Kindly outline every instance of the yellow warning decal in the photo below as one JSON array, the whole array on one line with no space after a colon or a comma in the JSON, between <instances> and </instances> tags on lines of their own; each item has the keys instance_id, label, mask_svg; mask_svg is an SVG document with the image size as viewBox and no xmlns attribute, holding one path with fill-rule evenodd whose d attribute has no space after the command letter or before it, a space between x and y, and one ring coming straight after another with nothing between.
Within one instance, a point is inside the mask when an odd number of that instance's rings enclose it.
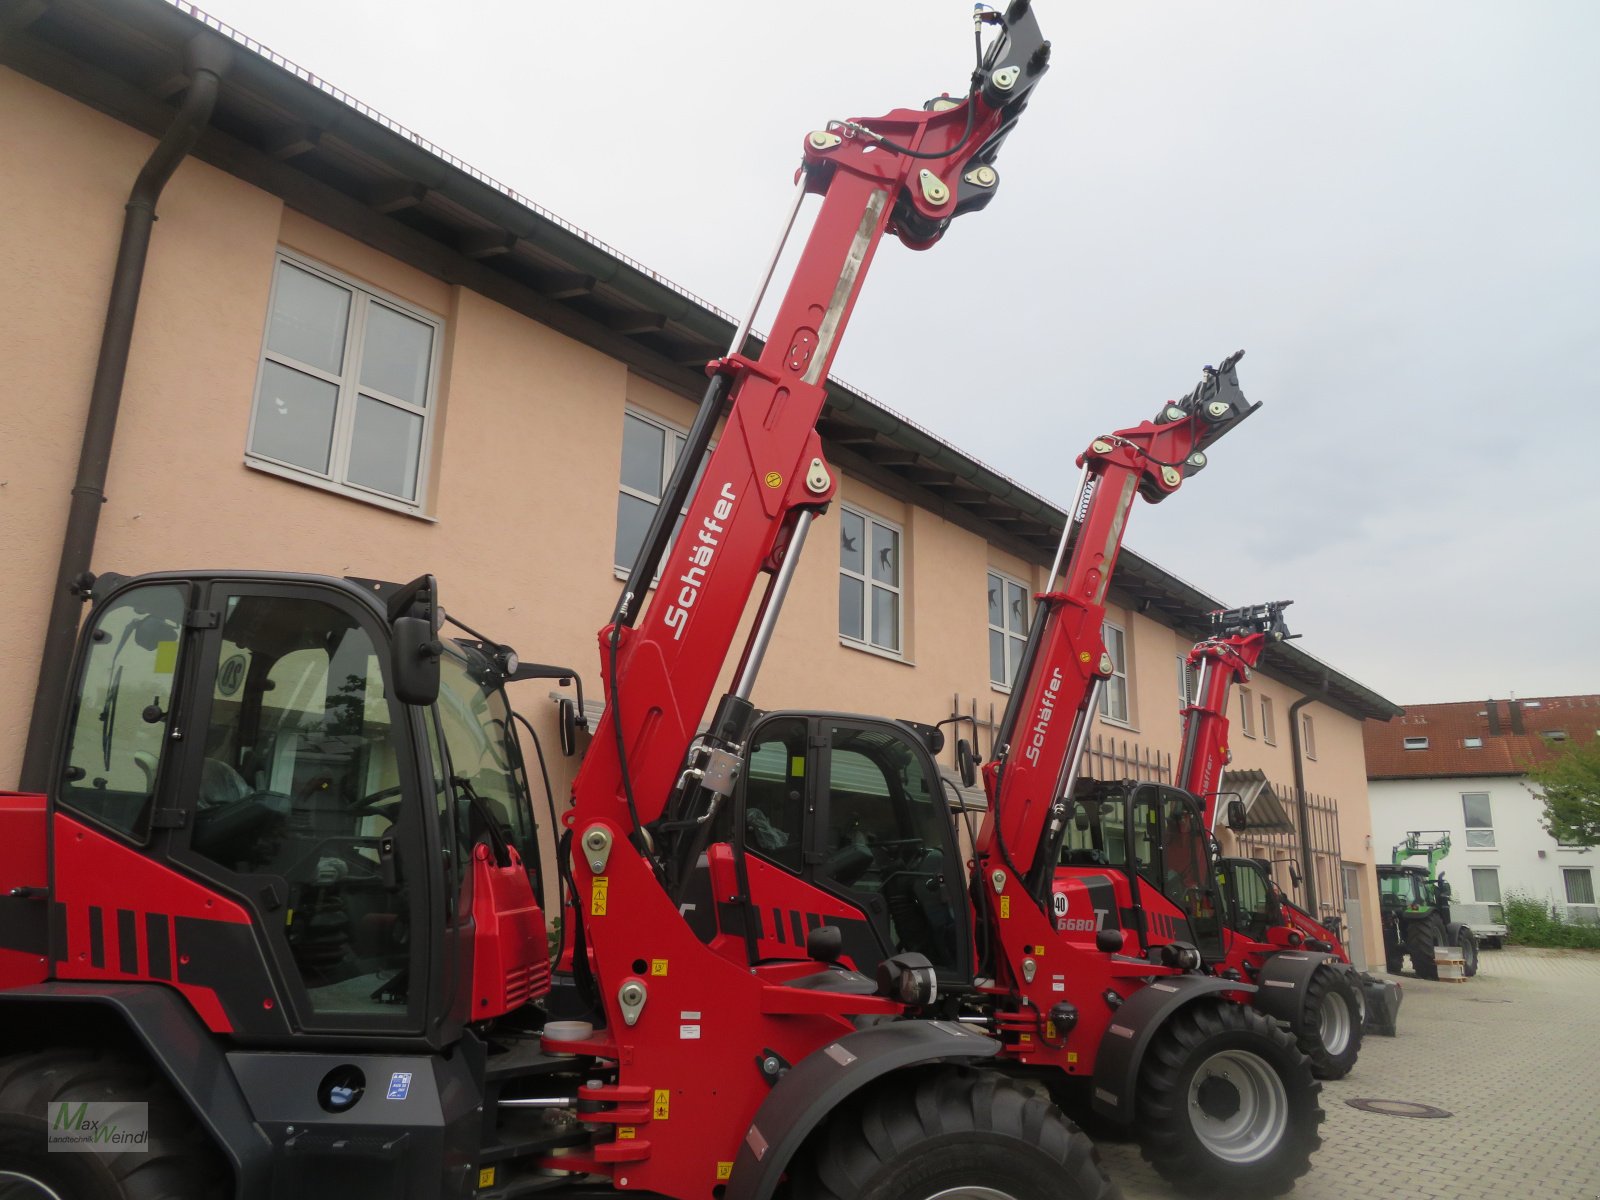
<instances>
[{"instance_id":1,"label":"yellow warning decal","mask_svg":"<svg viewBox=\"0 0 1600 1200\"><path fill-rule=\"evenodd\" d=\"M716 1165L716 1178L719 1180L728 1180L731 1176L733 1165L732 1161L719 1161Z\"/></svg>"},{"instance_id":2,"label":"yellow warning decal","mask_svg":"<svg viewBox=\"0 0 1600 1200\"><path fill-rule=\"evenodd\" d=\"M1047 1020L1045 1024L1045 1037L1049 1040L1055 1040L1057 1037L1056 1027L1053 1021Z\"/></svg>"},{"instance_id":3,"label":"yellow warning decal","mask_svg":"<svg viewBox=\"0 0 1600 1200\"><path fill-rule=\"evenodd\" d=\"M655 1089L652 1115L655 1120L665 1120L669 1118L670 1095L670 1089Z\"/></svg>"},{"instance_id":4,"label":"yellow warning decal","mask_svg":"<svg viewBox=\"0 0 1600 1200\"><path fill-rule=\"evenodd\" d=\"M777 471L768 471L765 476L764 481L767 487L775 489L781 486L783 481L782 475Z\"/></svg>"},{"instance_id":5,"label":"yellow warning decal","mask_svg":"<svg viewBox=\"0 0 1600 1200\"><path fill-rule=\"evenodd\" d=\"M651 960L650 969L650 975L655 976L664 977L668 975L668 960L663 958L655 958Z\"/></svg>"},{"instance_id":6,"label":"yellow warning decal","mask_svg":"<svg viewBox=\"0 0 1600 1200\"><path fill-rule=\"evenodd\" d=\"M636 1127L632 1126L619 1126L616 1135L618 1140L630 1140L636 1138Z\"/></svg>"},{"instance_id":7,"label":"yellow warning decal","mask_svg":"<svg viewBox=\"0 0 1600 1200\"><path fill-rule=\"evenodd\" d=\"M1075 1052L1068 1052L1067 1057L1068 1064L1076 1064L1078 1061L1078 1054Z\"/></svg>"},{"instance_id":8,"label":"yellow warning decal","mask_svg":"<svg viewBox=\"0 0 1600 1200\"><path fill-rule=\"evenodd\" d=\"M592 879L591 906L591 916L606 916L607 907L608 877L597 876Z\"/></svg>"},{"instance_id":9,"label":"yellow warning decal","mask_svg":"<svg viewBox=\"0 0 1600 1200\"><path fill-rule=\"evenodd\" d=\"M483 1189L493 1187L496 1180L496 1168L492 1166L480 1168L478 1179L478 1188Z\"/></svg>"},{"instance_id":10,"label":"yellow warning decal","mask_svg":"<svg viewBox=\"0 0 1600 1200\"><path fill-rule=\"evenodd\" d=\"M1000 917L1003 919L1009 919L1011 914L1011 907L1010 898L1007 894L1000 897Z\"/></svg>"},{"instance_id":11,"label":"yellow warning decal","mask_svg":"<svg viewBox=\"0 0 1600 1200\"><path fill-rule=\"evenodd\" d=\"M155 651L152 673L156 674L169 675L174 673L179 645L177 640L159 642Z\"/></svg>"},{"instance_id":12,"label":"yellow warning decal","mask_svg":"<svg viewBox=\"0 0 1600 1200\"><path fill-rule=\"evenodd\" d=\"M804 777L806 761L804 756L791 756L790 773L791 777L796 778Z\"/></svg>"}]
</instances>

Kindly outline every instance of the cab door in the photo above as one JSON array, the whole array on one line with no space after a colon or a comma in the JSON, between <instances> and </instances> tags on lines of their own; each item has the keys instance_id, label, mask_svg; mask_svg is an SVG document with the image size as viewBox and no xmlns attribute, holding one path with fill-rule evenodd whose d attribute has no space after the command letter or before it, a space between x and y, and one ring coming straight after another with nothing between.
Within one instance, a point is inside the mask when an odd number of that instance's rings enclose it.
<instances>
[{"instance_id":1,"label":"cab door","mask_svg":"<svg viewBox=\"0 0 1600 1200\"><path fill-rule=\"evenodd\" d=\"M232 894L250 913L257 944L279 981L295 1026L308 1032L422 1033L434 971L431 915L441 888L433 876L443 856L426 852L435 792L422 786L420 713L397 702L388 684L388 638L377 617L358 598L335 587L225 579L210 584L204 603L212 627L203 641L182 794L189 820L174 842L173 859Z\"/></svg>"}]
</instances>

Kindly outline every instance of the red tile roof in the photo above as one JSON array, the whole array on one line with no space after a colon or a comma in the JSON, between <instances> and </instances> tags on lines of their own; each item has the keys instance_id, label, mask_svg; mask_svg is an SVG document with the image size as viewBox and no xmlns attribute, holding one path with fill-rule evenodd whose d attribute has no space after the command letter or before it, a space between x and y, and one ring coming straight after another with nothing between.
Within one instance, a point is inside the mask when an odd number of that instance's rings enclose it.
<instances>
[{"instance_id":1,"label":"red tile roof","mask_svg":"<svg viewBox=\"0 0 1600 1200\"><path fill-rule=\"evenodd\" d=\"M1600 731L1600 695L1586 695L1408 705L1403 715L1386 722L1368 720L1363 724L1368 778L1381 779L1524 774L1529 765L1550 758L1569 742L1593 739ZM1427 738L1427 748L1405 749L1405 739ZM1546 736L1557 732L1566 734L1566 742ZM1469 748L1467 740L1476 738L1482 745Z\"/></svg>"}]
</instances>

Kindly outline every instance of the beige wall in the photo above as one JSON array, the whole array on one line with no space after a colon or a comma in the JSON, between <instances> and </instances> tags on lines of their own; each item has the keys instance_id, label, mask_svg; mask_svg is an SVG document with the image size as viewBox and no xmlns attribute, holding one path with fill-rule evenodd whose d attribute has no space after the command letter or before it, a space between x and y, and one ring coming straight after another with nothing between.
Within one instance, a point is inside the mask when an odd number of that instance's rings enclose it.
<instances>
[{"instance_id":1,"label":"beige wall","mask_svg":"<svg viewBox=\"0 0 1600 1200\"><path fill-rule=\"evenodd\" d=\"M607 619L619 585L612 561L617 477L625 405L686 427L694 412L690 401L631 374L623 364L484 298L421 273L290 210L274 197L194 159L183 162L163 196L147 271L94 561L95 570L242 567L407 579L429 569L440 576L445 606L536 660L565 661L585 671L593 698L601 694L594 634ZM11 619L0 628L0 650L11 682L0 690L0 787L15 784L37 665L37 647L60 543L126 192L152 145L151 139L2 68L0 174L7 182L8 219L0 230L0 314L9 384L0 417L0 538L11 580ZM247 466L245 449L274 261L282 246L437 316L445 322L426 520ZM976 700L982 717L1006 700L988 681L984 572L991 566L1040 587L1044 572L968 528L848 475L841 498L904 529L904 662L841 645L837 623L838 506L816 524L754 698L759 705L856 709L933 722ZM1130 634L1130 724L1114 734L1175 754L1179 732L1174 656L1187 648L1172 631L1138 614L1112 612ZM1308 785L1341 799L1346 859L1364 857L1367 800L1358 722L1315 706L1320 760L1308 768ZM1285 716L1294 695L1269 681L1280 708L1280 747L1236 743L1240 765L1266 767L1274 781L1290 781ZM552 729L542 681L517 698L543 730ZM564 790L570 771L560 763L556 783Z\"/></svg>"}]
</instances>

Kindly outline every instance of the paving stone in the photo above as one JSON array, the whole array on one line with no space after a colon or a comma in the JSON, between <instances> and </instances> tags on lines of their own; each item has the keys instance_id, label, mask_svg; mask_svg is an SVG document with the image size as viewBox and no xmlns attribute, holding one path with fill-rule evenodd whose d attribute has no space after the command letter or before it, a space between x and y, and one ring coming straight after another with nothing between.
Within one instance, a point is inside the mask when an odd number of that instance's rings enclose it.
<instances>
[{"instance_id":1,"label":"paving stone","mask_svg":"<svg viewBox=\"0 0 1600 1200\"><path fill-rule=\"evenodd\" d=\"M1600 1200L1600 952L1512 948L1482 951L1478 976L1464 984L1423 981L1404 975L1398 1038L1366 1038L1356 1067L1346 1079L1323 1083L1323 1147L1292 1195L1297 1200L1532 1200ZM1108 1171L1129 1200L1169 1200L1177 1194L1143 1163L1134 1144L1106 1142L1100 1148ZM1353 1098L1403 1100L1432 1105L1454 1114L1448 1119L1405 1118L1362 1112L1344 1103Z\"/></svg>"}]
</instances>

